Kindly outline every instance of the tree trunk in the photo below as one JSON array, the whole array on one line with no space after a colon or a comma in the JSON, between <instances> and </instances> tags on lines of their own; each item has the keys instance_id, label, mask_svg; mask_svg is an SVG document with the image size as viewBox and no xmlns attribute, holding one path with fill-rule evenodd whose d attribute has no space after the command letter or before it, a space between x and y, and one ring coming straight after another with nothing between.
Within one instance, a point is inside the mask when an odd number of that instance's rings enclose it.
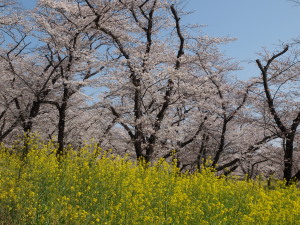
<instances>
[{"instance_id":1,"label":"tree trunk","mask_svg":"<svg viewBox=\"0 0 300 225\"><path fill-rule=\"evenodd\" d=\"M201 165L204 164L205 166L206 160L206 156L207 144L209 140L209 135L208 135L204 133L202 137L202 141L201 144L200 149L197 156L197 167L198 171L201 171Z\"/></svg>"},{"instance_id":2,"label":"tree trunk","mask_svg":"<svg viewBox=\"0 0 300 225\"><path fill-rule=\"evenodd\" d=\"M284 151L285 149L284 158L284 174L283 178L286 180L286 184L289 184L291 180L292 176L293 157L293 150L294 134L288 134L286 137L285 146L286 144Z\"/></svg>"},{"instance_id":3,"label":"tree trunk","mask_svg":"<svg viewBox=\"0 0 300 225\"><path fill-rule=\"evenodd\" d=\"M31 132L33 126L33 122L32 121L38 114L40 109L40 105L41 105L40 101L36 100L38 101L33 101L30 111L29 118L28 117L27 121L24 121L23 126L23 128L24 132L29 133Z\"/></svg>"},{"instance_id":4,"label":"tree trunk","mask_svg":"<svg viewBox=\"0 0 300 225\"><path fill-rule=\"evenodd\" d=\"M223 151L224 151L225 141L225 137L227 129L227 124L228 122L225 117L224 119L222 129L221 137L219 146L215 156L213 162L212 166L215 167L216 167L217 164Z\"/></svg>"},{"instance_id":5,"label":"tree trunk","mask_svg":"<svg viewBox=\"0 0 300 225\"><path fill-rule=\"evenodd\" d=\"M137 159L139 160L143 159L142 160L144 159L144 155L142 153L142 149L143 151L142 147L142 143L141 138L137 137L135 137L134 144L136 155ZM135 136L139 136L141 135L137 135Z\"/></svg>"},{"instance_id":6,"label":"tree trunk","mask_svg":"<svg viewBox=\"0 0 300 225\"><path fill-rule=\"evenodd\" d=\"M59 114L58 131L58 149L56 154L58 158L64 155L65 154L64 147L65 128L66 111L67 107L67 102L64 102L59 108Z\"/></svg>"},{"instance_id":7,"label":"tree trunk","mask_svg":"<svg viewBox=\"0 0 300 225\"><path fill-rule=\"evenodd\" d=\"M142 106L141 100L141 96L140 85L141 87L140 79L137 79L136 75L134 74L132 74L132 82L136 88L134 98L134 105L135 125L134 145L137 159L143 159L144 157L142 153L143 149L142 148L142 142L143 138L142 125L140 120L142 116L141 106Z\"/></svg>"},{"instance_id":8,"label":"tree trunk","mask_svg":"<svg viewBox=\"0 0 300 225\"><path fill-rule=\"evenodd\" d=\"M152 134L149 139L148 141L148 145L146 149L146 153L145 160L146 162L150 162L152 156L154 152L154 148L156 141L156 135L154 134Z\"/></svg>"}]
</instances>

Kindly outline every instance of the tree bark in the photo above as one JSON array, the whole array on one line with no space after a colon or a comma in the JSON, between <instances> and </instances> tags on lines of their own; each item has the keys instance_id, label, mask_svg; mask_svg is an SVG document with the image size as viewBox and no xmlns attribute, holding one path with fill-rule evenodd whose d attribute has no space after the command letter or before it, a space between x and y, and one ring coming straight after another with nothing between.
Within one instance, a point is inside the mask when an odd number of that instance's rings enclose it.
<instances>
[{"instance_id":1,"label":"tree bark","mask_svg":"<svg viewBox=\"0 0 300 225\"><path fill-rule=\"evenodd\" d=\"M64 146L65 128L66 111L67 107L67 102L64 102L59 108L58 110L59 112L58 132L58 147L57 154L56 152L57 157L62 157L65 153Z\"/></svg>"},{"instance_id":2,"label":"tree bark","mask_svg":"<svg viewBox=\"0 0 300 225\"><path fill-rule=\"evenodd\" d=\"M284 176L285 181L286 179L286 184L289 184L291 180L292 176L293 160L293 152L294 148L293 146L294 138L294 134L292 133L293 134L288 134L286 138L284 157L284 172L283 170Z\"/></svg>"},{"instance_id":3,"label":"tree bark","mask_svg":"<svg viewBox=\"0 0 300 225\"><path fill-rule=\"evenodd\" d=\"M224 151L225 141L225 137L227 129L227 124L228 122L225 116L223 123L221 137L219 146L213 161L212 166L215 167L216 167L217 164L223 151Z\"/></svg>"}]
</instances>

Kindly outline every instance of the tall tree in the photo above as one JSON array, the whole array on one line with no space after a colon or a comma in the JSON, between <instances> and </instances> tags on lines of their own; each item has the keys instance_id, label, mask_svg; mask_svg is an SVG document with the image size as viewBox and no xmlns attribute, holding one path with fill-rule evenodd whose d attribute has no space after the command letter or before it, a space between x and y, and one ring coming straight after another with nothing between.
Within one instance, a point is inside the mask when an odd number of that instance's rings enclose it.
<instances>
[{"instance_id":1,"label":"tall tree","mask_svg":"<svg viewBox=\"0 0 300 225\"><path fill-rule=\"evenodd\" d=\"M293 177L299 179L297 172L295 177L293 174L293 166L294 156L293 158L295 137L297 133L300 120L300 114L298 98L299 94L298 90L297 82L299 78L298 72L299 68L297 57L293 54L288 57L279 59L288 51L289 47L287 46L280 52L271 56L267 55L264 58L265 62L264 66L259 59L256 62L261 72L261 76L263 83L263 89L267 106L275 124L280 132L283 143L284 156L283 161L284 166L283 173L283 178L286 179L288 185Z\"/></svg>"},{"instance_id":2,"label":"tall tree","mask_svg":"<svg viewBox=\"0 0 300 225\"><path fill-rule=\"evenodd\" d=\"M73 97L80 97L79 91L91 82L91 78L97 75L102 68L99 64L96 65L97 56L94 51L101 46L97 38L93 38L93 34L87 33L86 29L91 25L91 21L86 20L80 16L82 8L78 5L76 1L52 1L40 0L35 10L34 19L38 32L39 40L44 43L44 47L45 56L49 62L58 65L55 69L55 83L52 79L52 95L44 99L41 103L54 105L58 112L57 133L57 141L59 145L57 155L60 156L64 154L66 124L68 109L71 102L81 103L79 99L74 101Z\"/></svg>"},{"instance_id":3,"label":"tall tree","mask_svg":"<svg viewBox=\"0 0 300 225\"><path fill-rule=\"evenodd\" d=\"M200 42L202 46L201 53L205 55L211 56L211 64L214 60L212 50L217 48L217 43L224 42L223 38L195 37L188 33L188 27L182 25L180 19L182 12L176 9L175 5L171 5L166 1L157 0L123 1L111 1L113 2L85 0L86 5L90 10L89 14L94 16L94 25L91 30L95 30L109 39L111 43L107 49L113 63L103 72L103 85L106 89L101 98L101 104L108 109L116 119L118 124L126 131L132 142L137 158L142 158L149 161L163 149L170 149L184 146L195 140L203 126L201 125L205 116L201 115L198 119L197 127L190 136L183 140L181 136L185 117L190 116L196 110L200 103L195 103L196 96L202 96L203 99L211 94L211 85L207 85L207 79L199 73L199 67L195 66L193 48L197 48Z\"/></svg>"}]
</instances>

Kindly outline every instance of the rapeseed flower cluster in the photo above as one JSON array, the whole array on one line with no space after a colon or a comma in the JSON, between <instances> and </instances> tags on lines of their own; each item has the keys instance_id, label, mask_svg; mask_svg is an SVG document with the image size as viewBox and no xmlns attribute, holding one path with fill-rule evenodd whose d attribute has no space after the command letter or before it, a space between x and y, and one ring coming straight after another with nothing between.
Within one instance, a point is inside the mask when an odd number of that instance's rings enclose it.
<instances>
[{"instance_id":1,"label":"rapeseed flower cluster","mask_svg":"<svg viewBox=\"0 0 300 225\"><path fill-rule=\"evenodd\" d=\"M69 150L69 154L64 158L58 161L55 155L56 147L50 143L45 144L34 142L30 145L30 150L27 156L23 159L9 149L2 146L0 152L0 220L4 224L111 224L189 224L254 224L300 224L300 191L294 184L289 187L279 185L271 190L258 181L238 181L232 178L217 178L212 170L204 167L199 173L191 174L181 174L176 167L162 160L151 166L146 166L125 158L116 157L107 151L103 151L95 145L88 145L78 151Z\"/></svg>"}]
</instances>

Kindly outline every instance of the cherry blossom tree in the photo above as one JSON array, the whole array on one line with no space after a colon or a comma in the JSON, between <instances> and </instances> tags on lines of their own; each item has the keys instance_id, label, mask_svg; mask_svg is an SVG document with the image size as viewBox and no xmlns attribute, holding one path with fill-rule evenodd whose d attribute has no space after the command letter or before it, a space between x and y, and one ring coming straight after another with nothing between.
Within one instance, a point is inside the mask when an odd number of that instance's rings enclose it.
<instances>
[{"instance_id":1,"label":"cherry blossom tree","mask_svg":"<svg viewBox=\"0 0 300 225\"><path fill-rule=\"evenodd\" d=\"M24 117L22 112L18 108L19 104L18 99L22 94L23 87L19 87L21 81L16 75L17 71L20 71L20 67L16 69L13 62L17 62L23 66L22 62L19 61L24 56L24 52L28 52L26 49L28 45L26 41L28 34L28 32L21 16L22 9L17 5L15 1L0 1L0 55L1 77L1 95L0 93L1 105L0 107L1 113L0 119L1 123L0 140L3 141L12 131L16 130Z\"/></svg>"},{"instance_id":2,"label":"cherry blossom tree","mask_svg":"<svg viewBox=\"0 0 300 225\"><path fill-rule=\"evenodd\" d=\"M41 138L55 140L59 146L57 157L64 155L69 144L79 148L86 141L90 140L107 149L112 148L114 153L121 155L128 154L134 158L148 162L162 157L166 159L176 159L181 170L197 171L211 159L211 166L215 168L219 174L240 173L252 178L261 173L281 175L289 182L294 178L300 179L300 167L294 162L299 158L298 147L299 140L298 127L300 122L298 89L299 75L298 51L294 50L288 56L288 47L277 54L272 54L266 51L261 54L261 59L256 61L262 76L246 81L240 81L233 77L240 72L238 63L226 57L221 50L220 46L234 40L226 37L211 37L204 34L201 26L188 25L182 21L186 13L179 7L182 1L154 0L39 0L35 9L30 11L23 10L16 1L0 0L0 141L8 143L22 133L28 136L33 132L41 133ZM25 148L23 153L25 157L28 149Z\"/></svg>"},{"instance_id":3,"label":"cherry blossom tree","mask_svg":"<svg viewBox=\"0 0 300 225\"><path fill-rule=\"evenodd\" d=\"M193 142L202 130L205 117L198 109L198 127L192 127L194 133L189 137L183 135L184 120L190 120L187 116L196 112L201 100L210 95L212 86L197 66L192 66L195 56L192 49L201 43L203 48L201 53L212 56L209 46L215 45L225 40L206 37L193 37L187 32L188 28L183 26L180 22L180 14L174 5L170 5L167 1L114 1L110 4L102 2L90 1L86 0L85 2L95 16L94 23L94 29L108 37L112 43L109 52L113 59L113 65L106 68L103 77L103 85L108 90L101 96L101 104L112 112L117 121L129 135L135 150L136 157L150 161L152 157L165 149L170 150L183 147ZM111 10L111 15L108 20L102 13L102 9ZM113 20L113 26L106 21ZM200 96L196 102L196 96Z\"/></svg>"},{"instance_id":4,"label":"cherry blossom tree","mask_svg":"<svg viewBox=\"0 0 300 225\"><path fill-rule=\"evenodd\" d=\"M283 160L283 178L286 179L287 185L294 178L299 179L299 171L293 176L294 149L295 138L298 133L298 127L300 122L298 80L299 82L299 62L297 57L298 55L296 51L284 58L282 56L290 49L287 45L282 51L276 54L271 54L267 53L263 55L264 65L259 58L256 62L261 72L261 78L263 82L263 86L264 98L267 104L269 117L271 117L283 141L283 149L284 153Z\"/></svg>"},{"instance_id":5,"label":"cherry blossom tree","mask_svg":"<svg viewBox=\"0 0 300 225\"><path fill-rule=\"evenodd\" d=\"M86 28L90 26L90 21L85 22L83 18L72 17L74 13L81 13L81 8L74 2L51 1L41 0L35 10L34 21L36 25L40 41L45 43L44 47L45 56L49 63L56 65L54 74L55 80L52 79L52 95L42 100L41 103L54 105L58 112L57 139L59 146L57 154L60 156L64 154L65 136L66 124L68 109L70 102L81 101L73 99L71 97L80 97L79 91L88 84L93 76L97 75L102 68L95 64L97 57L94 51L101 46L97 39L92 38L92 34L86 33Z\"/></svg>"}]
</instances>

